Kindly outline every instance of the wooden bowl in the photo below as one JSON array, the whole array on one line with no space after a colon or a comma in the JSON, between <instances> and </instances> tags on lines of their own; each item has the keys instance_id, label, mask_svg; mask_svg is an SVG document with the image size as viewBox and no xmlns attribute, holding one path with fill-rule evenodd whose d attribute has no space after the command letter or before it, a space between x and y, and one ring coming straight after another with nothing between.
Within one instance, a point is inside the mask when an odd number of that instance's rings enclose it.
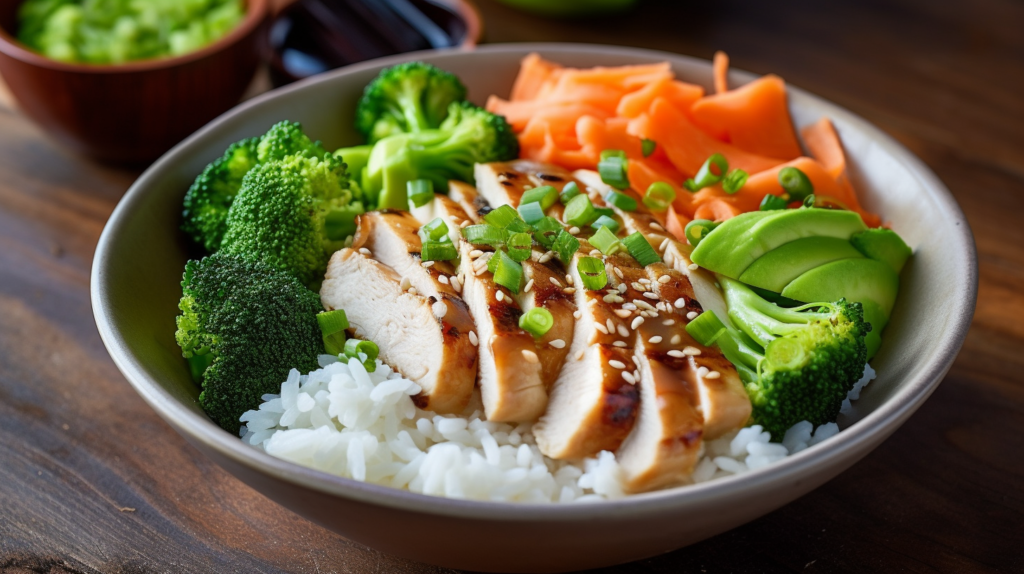
<instances>
[{"instance_id":1,"label":"wooden bowl","mask_svg":"<svg viewBox=\"0 0 1024 574\"><path fill-rule=\"evenodd\" d=\"M150 161L220 114L237 104L253 77L262 53L268 9L268 0L249 0L245 17L232 32L204 48L181 56L109 65L78 64L55 61L30 50L15 39L18 8L23 0L0 0L0 72L23 112L61 143L80 153L105 161L122 162Z\"/></svg>"}]
</instances>

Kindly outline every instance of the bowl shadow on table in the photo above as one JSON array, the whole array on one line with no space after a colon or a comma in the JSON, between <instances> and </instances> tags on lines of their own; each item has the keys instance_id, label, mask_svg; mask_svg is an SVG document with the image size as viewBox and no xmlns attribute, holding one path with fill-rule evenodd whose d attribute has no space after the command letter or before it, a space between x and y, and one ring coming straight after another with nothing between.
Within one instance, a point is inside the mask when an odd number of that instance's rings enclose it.
<instances>
[{"instance_id":1,"label":"bowl shadow on table","mask_svg":"<svg viewBox=\"0 0 1024 574\"><path fill-rule=\"evenodd\" d=\"M55 61L32 51L16 40L17 10L23 0L0 0L0 71L20 110L60 143L78 153L108 163L139 165L151 161L208 122L238 103L253 77L265 49L268 0L247 0L247 14L235 29L206 47L180 56L112 65L90 65Z\"/></svg>"}]
</instances>

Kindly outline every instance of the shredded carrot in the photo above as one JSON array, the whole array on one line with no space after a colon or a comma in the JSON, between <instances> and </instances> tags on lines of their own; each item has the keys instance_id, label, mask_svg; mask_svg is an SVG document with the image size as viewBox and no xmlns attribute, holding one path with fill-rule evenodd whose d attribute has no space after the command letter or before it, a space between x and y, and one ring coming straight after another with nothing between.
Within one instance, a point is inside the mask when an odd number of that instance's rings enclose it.
<instances>
[{"instance_id":1,"label":"shredded carrot","mask_svg":"<svg viewBox=\"0 0 1024 574\"><path fill-rule=\"evenodd\" d=\"M667 211L666 216L665 228L670 233L679 241L686 242L685 231L685 227L691 220L686 216L677 211L674 206L670 206Z\"/></svg>"},{"instance_id":2,"label":"shredded carrot","mask_svg":"<svg viewBox=\"0 0 1024 574\"><path fill-rule=\"evenodd\" d=\"M715 92L721 94L728 91L728 81L727 81L729 65L729 59L727 55L724 51L716 51L713 58L713 79Z\"/></svg>"},{"instance_id":3,"label":"shredded carrot","mask_svg":"<svg viewBox=\"0 0 1024 574\"><path fill-rule=\"evenodd\" d=\"M616 111L618 116L632 119L647 111L655 98L663 97L683 109L689 109L690 106L704 95L704 89L700 86L679 81L666 79L651 83L637 91L627 94L620 100Z\"/></svg>"},{"instance_id":4,"label":"shredded carrot","mask_svg":"<svg viewBox=\"0 0 1024 574\"><path fill-rule=\"evenodd\" d=\"M549 82L562 66L542 59L539 54L531 53L522 60L519 72L513 85L510 97L512 101L528 100L535 99L544 85Z\"/></svg>"},{"instance_id":5,"label":"shredded carrot","mask_svg":"<svg viewBox=\"0 0 1024 574\"><path fill-rule=\"evenodd\" d=\"M694 123L708 133L747 152L790 160L799 156L801 151L788 109L785 81L775 75L768 75L733 90L706 96L695 102L689 110Z\"/></svg>"},{"instance_id":6,"label":"shredded carrot","mask_svg":"<svg viewBox=\"0 0 1024 574\"><path fill-rule=\"evenodd\" d=\"M694 214L694 219L705 219L722 222L744 212L725 199L719 198L704 203L697 208Z\"/></svg>"},{"instance_id":7,"label":"shredded carrot","mask_svg":"<svg viewBox=\"0 0 1024 574\"><path fill-rule=\"evenodd\" d=\"M880 226L881 220L877 215L868 212L862 208L848 175L846 156L840 139L831 121L825 116L821 120L803 129L801 134L810 153L837 183L842 192L842 199L845 203L846 207L861 214L866 224L872 227Z\"/></svg>"}]
</instances>

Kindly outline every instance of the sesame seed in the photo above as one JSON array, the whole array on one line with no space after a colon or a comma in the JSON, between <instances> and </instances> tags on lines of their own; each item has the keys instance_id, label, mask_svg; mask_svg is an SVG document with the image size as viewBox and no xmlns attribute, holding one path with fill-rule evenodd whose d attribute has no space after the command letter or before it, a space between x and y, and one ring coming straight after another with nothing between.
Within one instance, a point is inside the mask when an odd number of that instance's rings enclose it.
<instances>
[{"instance_id":1,"label":"sesame seed","mask_svg":"<svg viewBox=\"0 0 1024 574\"><path fill-rule=\"evenodd\" d=\"M469 339L471 343L473 346L477 346L479 344L479 340L475 332L470 330L469 335Z\"/></svg>"},{"instance_id":2,"label":"sesame seed","mask_svg":"<svg viewBox=\"0 0 1024 574\"><path fill-rule=\"evenodd\" d=\"M454 288L457 292L461 293L462 289L462 280L457 276L451 276L451 283Z\"/></svg>"},{"instance_id":3,"label":"sesame seed","mask_svg":"<svg viewBox=\"0 0 1024 574\"><path fill-rule=\"evenodd\" d=\"M696 264L696 263L692 263L687 266L687 269L691 270L695 270L699 269L699 265Z\"/></svg>"},{"instance_id":4,"label":"sesame seed","mask_svg":"<svg viewBox=\"0 0 1024 574\"><path fill-rule=\"evenodd\" d=\"M523 187L524 190L528 190L534 188L534 186L529 184L525 184Z\"/></svg>"},{"instance_id":5,"label":"sesame seed","mask_svg":"<svg viewBox=\"0 0 1024 574\"><path fill-rule=\"evenodd\" d=\"M545 263L551 260L554 255L553 251L548 251L539 257L538 260L539 263Z\"/></svg>"},{"instance_id":6,"label":"sesame seed","mask_svg":"<svg viewBox=\"0 0 1024 574\"><path fill-rule=\"evenodd\" d=\"M484 252L478 249L473 249L475 250L470 251L469 256L472 258L476 258L482 256Z\"/></svg>"},{"instance_id":7,"label":"sesame seed","mask_svg":"<svg viewBox=\"0 0 1024 574\"><path fill-rule=\"evenodd\" d=\"M659 277L658 282L662 284L666 284L671 281L671 277L667 275L661 275L663 276Z\"/></svg>"},{"instance_id":8,"label":"sesame seed","mask_svg":"<svg viewBox=\"0 0 1024 574\"><path fill-rule=\"evenodd\" d=\"M411 285L410 281L408 277L402 277L401 281L400 282L400 289L404 291L409 289Z\"/></svg>"},{"instance_id":9,"label":"sesame seed","mask_svg":"<svg viewBox=\"0 0 1024 574\"><path fill-rule=\"evenodd\" d=\"M565 287L567 288L563 289L563 293L569 294L573 294L577 291L575 287Z\"/></svg>"},{"instance_id":10,"label":"sesame seed","mask_svg":"<svg viewBox=\"0 0 1024 574\"><path fill-rule=\"evenodd\" d=\"M557 349L561 349L565 347L566 345L565 341L561 339L556 339L549 342L550 346Z\"/></svg>"},{"instance_id":11,"label":"sesame seed","mask_svg":"<svg viewBox=\"0 0 1024 574\"><path fill-rule=\"evenodd\" d=\"M621 270L617 267L613 267L613 271L618 278L623 279L623 274Z\"/></svg>"},{"instance_id":12,"label":"sesame seed","mask_svg":"<svg viewBox=\"0 0 1024 574\"><path fill-rule=\"evenodd\" d=\"M685 307L686 303L685 299L683 298L679 298L674 302L674 306L681 309L681 308Z\"/></svg>"},{"instance_id":13,"label":"sesame seed","mask_svg":"<svg viewBox=\"0 0 1024 574\"><path fill-rule=\"evenodd\" d=\"M626 328L626 327L622 325L618 325L618 334L623 337L627 337L629 336L629 332Z\"/></svg>"},{"instance_id":14,"label":"sesame seed","mask_svg":"<svg viewBox=\"0 0 1024 574\"><path fill-rule=\"evenodd\" d=\"M721 376L719 372L717 371L709 371L705 377L707 379L717 379Z\"/></svg>"},{"instance_id":15,"label":"sesame seed","mask_svg":"<svg viewBox=\"0 0 1024 574\"><path fill-rule=\"evenodd\" d=\"M661 335L658 335L651 337L648 342L651 344L657 344L661 343L663 339Z\"/></svg>"},{"instance_id":16,"label":"sesame seed","mask_svg":"<svg viewBox=\"0 0 1024 574\"><path fill-rule=\"evenodd\" d=\"M668 350L667 355L677 358L681 358L685 357L684 353L678 350L673 349L673 350Z\"/></svg>"},{"instance_id":17,"label":"sesame seed","mask_svg":"<svg viewBox=\"0 0 1024 574\"><path fill-rule=\"evenodd\" d=\"M627 291L627 287L625 284L622 284L618 285L617 289L619 293L624 293Z\"/></svg>"},{"instance_id":18,"label":"sesame seed","mask_svg":"<svg viewBox=\"0 0 1024 574\"><path fill-rule=\"evenodd\" d=\"M706 376L709 372L709 368L702 366L700 366L697 370L697 375L702 378Z\"/></svg>"},{"instance_id":19,"label":"sesame seed","mask_svg":"<svg viewBox=\"0 0 1024 574\"><path fill-rule=\"evenodd\" d=\"M642 284L637 282L633 282L631 285L634 289L642 292L647 291L647 287L646 286Z\"/></svg>"},{"instance_id":20,"label":"sesame seed","mask_svg":"<svg viewBox=\"0 0 1024 574\"><path fill-rule=\"evenodd\" d=\"M650 227L660 231L665 231L664 227L662 227L659 223L655 222L651 222Z\"/></svg>"},{"instance_id":21,"label":"sesame seed","mask_svg":"<svg viewBox=\"0 0 1024 574\"><path fill-rule=\"evenodd\" d=\"M625 341L617 340L613 342L613 346L620 347L626 347L627 343Z\"/></svg>"},{"instance_id":22,"label":"sesame seed","mask_svg":"<svg viewBox=\"0 0 1024 574\"><path fill-rule=\"evenodd\" d=\"M623 304L623 309L625 309L633 311L637 310L637 306L635 304L631 303L627 303Z\"/></svg>"},{"instance_id":23,"label":"sesame seed","mask_svg":"<svg viewBox=\"0 0 1024 574\"><path fill-rule=\"evenodd\" d=\"M562 286L558 279L554 277L549 277L549 281L556 287L561 288Z\"/></svg>"},{"instance_id":24,"label":"sesame seed","mask_svg":"<svg viewBox=\"0 0 1024 574\"><path fill-rule=\"evenodd\" d=\"M670 326L676 323L674 319L668 319L664 321L661 323L665 326Z\"/></svg>"},{"instance_id":25,"label":"sesame seed","mask_svg":"<svg viewBox=\"0 0 1024 574\"><path fill-rule=\"evenodd\" d=\"M364 254L362 255L371 256L371 252L368 248L362 247L358 249L359 253Z\"/></svg>"},{"instance_id":26,"label":"sesame seed","mask_svg":"<svg viewBox=\"0 0 1024 574\"><path fill-rule=\"evenodd\" d=\"M679 334L674 334L670 340L670 344L676 345L680 343L682 339L681 335Z\"/></svg>"},{"instance_id":27,"label":"sesame seed","mask_svg":"<svg viewBox=\"0 0 1024 574\"><path fill-rule=\"evenodd\" d=\"M609 332L614 332L615 330L615 324L612 320L612 319L608 318L605 323Z\"/></svg>"},{"instance_id":28,"label":"sesame seed","mask_svg":"<svg viewBox=\"0 0 1024 574\"><path fill-rule=\"evenodd\" d=\"M611 293L610 294L606 294L602 299L604 302L609 303L614 303L617 297L615 294Z\"/></svg>"},{"instance_id":29,"label":"sesame seed","mask_svg":"<svg viewBox=\"0 0 1024 574\"><path fill-rule=\"evenodd\" d=\"M697 318L700 314L695 311L691 311L687 313L686 318L691 321Z\"/></svg>"},{"instance_id":30,"label":"sesame seed","mask_svg":"<svg viewBox=\"0 0 1024 574\"><path fill-rule=\"evenodd\" d=\"M608 329L601 323L595 323L594 328L595 326L595 329L606 335L609 334Z\"/></svg>"},{"instance_id":31,"label":"sesame seed","mask_svg":"<svg viewBox=\"0 0 1024 574\"><path fill-rule=\"evenodd\" d=\"M438 281L443 284L449 284L449 280L447 276L443 275L438 276Z\"/></svg>"},{"instance_id":32,"label":"sesame seed","mask_svg":"<svg viewBox=\"0 0 1024 574\"><path fill-rule=\"evenodd\" d=\"M435 316L439 318L443 318L447 312L447 305L442 301L436 301L432 306L432 310Z\"/></svg>"},{"instance_id":33,"label":"sesame seed","mask_svg":"<svg viewBox=\"0 0 1024 574\"><path fill-rule=\"evenodd\" d=\"M686 346L682 352L686 355L692 356L696 356L701 355L701 350L695 347L691 346Z\"/></svg>"},{"instance_id":34,"label":"sesame seed","mask_svg":"<svg viewBox=\"0 0 1024 574\"><path fill-rule=\"evenodd\" d=\"M573 313L574 318L578 320L582 315L582 311L577 309Z\"/></svg>"},{"instance_id":35,"label":"sesame seed","mask_svg":"<svg viewBox=\"0 0 1024 574\"><path fill-rule=\"evenodd\" d=\"M471 221L467 219L467 220L462 221L459 225L460 228L464 228L470 225Z\"/></svg>"},{"instance_id":36,"label":"sesame seed","mask_svg":"<svg viewBox=\"0 0 1024 574\"><path fill-rule=\"evenodd\" d=\"M651 299L657 299L658 295L652 292L643 292L643 296L648 298Z\"/></svg>"},{"instance_id":37,"label":"sesame seed","mask_svg":"<svg viewBox=\"0 0 1024 574\"><path fill-rule=\"evenodd\" d=\"M581 231L579 227L574 226L570 228L569 228L568 232L572 235L576 235L580 233L580 231Z\"/></svg>"},{"instance_id":38,"label":"sesame seed","mask_svg":"<svg viewBox=\"0 0 1024 574\"><path fill-rule=\"evenodd\" d=\"M614 312L618 317L622 318L626 318L630 316L632 314L631 311L624 309L615 309Z\"/></svg>"},{"instance_id":39,"label":"sesame seed","mask_svg":"<svg viewBox=\"0 0 1024 574\"><path fill-rule=\"evenodd\" d=\"M647 310L655 310L650 304L645 301L639 299L635 299L631 302L639 308Z\"/></svg>"},{"instance_id":40,"label":"sesame seed","mask_svg":"<svg viewBox=\"0 0 1024 574\"><path fill-rule=\"evenodd\" d=\"M662 242L659 247L659 251L665 251L668 245L670 240L666 237Z\"/></svg>"},{"instance_id":41,"label":"sesame seed","mask_svg":"<svg viewBox=\"0 0 1024 574\"><path fill-rule=\"evenodd\" d=\"M644 285L650 285L651 283L650 279L645 278L641 278L637 281L640 283Z\"/></svg>"},{"instance_id":42,"label":"sesame seed","mask_svg":"<svg viewBox=\"0 0 1024 574\"><path fill-rule=\"evenodd\" d=\"M594 249L588 254L592 257L599 257L603 255L601 251L597 249Z\"/></svg>"},{"instance_id":43,"label":"sesame seed","mask_svg":"<svg viewBox=\"0 0 1024 574\"><path fill-rule=\"evenodd\" d=\"M530 292L534 284L534 279L531 278L527 283L524 288L524 292Z\"/></svg>"},{"instance_id":44,"label":"sesame seed","mask_svg":"<svg viewBox=\"0 0 1024 574\"><path fill-rule=\"evenodd\" d=\"M434 265L434 261L425 261L420 264L425 268L429 268Z\"/></svg>"},{"instance_id":45,"label":"sesame seed","mask_svg":"<svg viewBox=\"0 0 1024 574\"><path fill-rule=\"evenodd\" d=\"M573 285L574 284L574 280L573 278L570 274L566 274L565 277L566 281L569 285Z\"/></svg>"},{"instance_id":46,"label":"sesame seed","mask_svg":"<svg viewBox=\"0 0 1024 574\"><path fill-rule=\"evenodd\" d=\"M613 367L614 368L622 370L626 368L626 366L623 362L616 360L613 359L608 361L609 366Z\"/></svg>"},{"instance_id":47,"label":"sesame seed","mask_svg":"<svg viewBox=\"0 0 1024 574\"><path fill-rule=\"evenodd\" d=\"M586 350L582 349L577 352L576 356L576 360L578 361L582 360L585 354L585 351Z\"/></svg>"},{"instance_id":48,"label":"sesame seed","mask_svg":"<svg viewBox=\"0 0 1024 574\"><path fill-rule=\"evenodd\" d=\"M598 300L596 299L589 299L587 302L588 305L593 306L598 304Z\"/></svg>"},{"instance_id":49,"label":"sesame seed","mask_svg":"<svg viewBox=\"0 0 1024 574\"><path fill-rule=\"evenodd\" d=\"M623 371L622 374L623 377L629 384L634 385L636 384L636 377L631 373L627 371Z\"/></svg>"},{"instance_id":50,"label":"sesame seed","mask_svg":"<svg viewBox=\"0 0 1024 574\"><path fill-rule=\"evenodd\" d=\"M644 320L643 316L638 316L632 321L631 326L632 329L635 330L641 325L643 324Z\"/></svg>"},{"instance_id":51,"label":"sesame seed","mask_svg":"<svg viewBox=\"0 0 1024 574\"><path fill-rule=\"evenodd\" d=\"M500 290L498 290L496 294L496 298L499 302L504 300L504 292Z\"/></svg>"},{"instance_id":52,"label":"sesame seed","mask_svg":"<svg viewBox=\"0 0 1024 574\"><path fill-rule=\"evenodd\" d=\"M535 352L531 350L525 349L521 351L524 358L527 362L535 364L539 363L539 358Z\"/></svg>"}]
</instances>

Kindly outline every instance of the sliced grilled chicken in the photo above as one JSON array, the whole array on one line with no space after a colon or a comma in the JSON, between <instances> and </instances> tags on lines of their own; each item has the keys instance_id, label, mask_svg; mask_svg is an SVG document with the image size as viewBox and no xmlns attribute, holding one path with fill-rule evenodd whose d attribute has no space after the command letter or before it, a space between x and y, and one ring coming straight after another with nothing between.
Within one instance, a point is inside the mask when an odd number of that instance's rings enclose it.
<instances>
[{"instance_id":1,"label":"sliced grilled chicken","mask_svg":"<svg viewBox=\"0 0 1024 574\"><path fill-rule=\"evenodd\" d=\"M485 213L491 208L487 200L479 195L477 188L470 184L453 180L449 181L449 192L446 198L455 203L475 222L479 222L482 218L482 212ZM446 197L439 195L435 197Z\"/></svg>"},{"instance_id":2,"label":"sliced grilled chicken","mask_svg":"<svg viewBox=\"0 0 1024 574\"><path fill-rule=\"evenodd\" d=\"M507 289L494 283L490 273L486 269L486 256L472 245L462 241L461 250L461 273L464 281L463 296L477 325L479 385L487 419L495 422L533 421L543 413L548 401L548 395L542 376L541 365L532 336L517 325L522 311Z\"/></svg>"},{"instance_id":3,"label":"sliced grilled chicken","mask_svg":"<svg viewBox=\"0 0 1024 574\"><path fill-rule=\"evenodd\" d=\"M633 333L620 316L623 310L616 304L618 293L610 289L590 290L584 288L575 263L589 251L589 246L583 246L569 267L577 288L574 294L577 311L572 343L567 358L553 387L547 411L533 428L538 446L545 455L558 459L575 459L593 455L603 450L615 451L633 428L639 406L639 392L635 384L632 359Z\"/></svg>"},{"instance_id":4,"label":"sliced grilled chicken","mask_svg":"<svg viewBox=\"0 0 1024 574\"><path fill-rule=\"evenodd\" d=\"M401 285L402 276L389 266L372 259L364 252L346 247L335 253L330 260L320 294L323 305L327 310L344 309L356 336L374 341L379 346L381 359L421 386L422 392L413 398L418 407L441 413L460 413L470 398L473 386L475 353L467 351L462 341L473 338L448 321L448 314L454 314L446 301L406 291Z\"/></svg>"},{"instance_id":5,"label":"sliced grilled chicken","mask_svg":"<svg viewBox=\"0 0 1024 574\"><path fill-rule=\"evenodd\" d=\"M540 163L529 160L516 160L509 162L497 162L475 165L475 177L479 193L493 207L505 204L517 207L523 194L529 189L546 185L554 187L560 192L565 185L574 180L572 173L567 170L553 165ZM563 208L561 203L556 202L546 213L561 220Z\"/></svg>"},{"instance_id":6,"label":"sliced grilled chicken","mask_svg":"<svg viewBox=\"0 0 1024 574\"><path fill-rule=\"evenodd\" d=\"M523 261L525 288L514 297L524 313L535 307L546 308L552 315L553 325L543 336L534 339L541 364L543 381L549 389L557 378L572 344L574 334L575 286L569 285L559 260L546 255L541 251L537 251L530 260Z\"/></svg>"}]
</instances>

